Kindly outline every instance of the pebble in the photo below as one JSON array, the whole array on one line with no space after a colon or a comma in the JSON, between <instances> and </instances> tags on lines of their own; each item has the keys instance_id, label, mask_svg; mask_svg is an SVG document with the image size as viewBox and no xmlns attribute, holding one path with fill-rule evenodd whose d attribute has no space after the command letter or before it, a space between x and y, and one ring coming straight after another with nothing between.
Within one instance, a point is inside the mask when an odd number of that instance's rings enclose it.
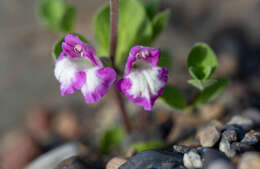
<instances>
[{"instance_id":1,"label":"pebble","mask_svg":"<svg viewBox=\"0 0 260 169\"><path fill-rule=\"evenodd\" d=\"M127 161L127 160L123 158L116 157L112 159L107 163L106 168L107 169L117 169L123 164Z\"/></svg>"},{"instance_id":2,"label":"pebble","mask_svg":"<svg viewBox=\"0 0 260 169\"><path fill-rule=\"evenodd\" d=\"M217 161L224 161L229 162L229 160L225 155L223 152L217 151L216 149L210 148L201 147L197 148L198 152L201 154L203 162L203 166L204 168L208 168L209 166Z\"/></svg>"},{"instance_id":3,"label":"pebble","mask_svg":"<svg viewBox=\"0 0 260 169\"><path fill-rule=\"evenodd\" d=\"M232 150L235 150L236 152L243 153L247 151L249 151L254 150L252 149L254 148L249 145L244 143L238 142L233 142L231 145Z\"/></svg>"},{"instance_id":4,"label":"pebble","mask_svg":"<svg viewBox=\"0 0 260 169\"><path fill-rule=\"evenodd\" d=\"M81 133L79 122L75 115L74 116L73 112L64 112L57 116L57 118L55 120L55 129L57 133L66 139L73 140L74 140L80 137Z\"/></svg>"},{"instance_id":5,"label":"pebble","mask_svg":"<svg viewBox=\"0 0 260 169\"><path fill-rule=\"evenodd\" d=\"M0 168L5 169L20 169L27 165L30 161L37 157L41 152L40 146L39 145L27 132L23 131L16 131L9 133L5 139L4 138L3 147L1 153L2 153L1 158L1 164Z\"/></svg>"},{"instance_id":6,"label":"pebble","mask_svg":"<svg viewBox=\"0 0 260 169\"><path fill-rule=\"evenodd\" d=\"M253 121L249 118L238 115L237 115L233 117L232 118L227 124L231 125L233 124L241 126L244 130L250 130L253 126Z\"/></svg>"},{"instance_id":7,"label":"pebble","mask_svg":"<svg viewBox=\"0 0 260 169\"><path fill-rule=\"evenodd\" d=\"M256 152L248 152L244 154L243 154L240 161L238 165L238 169L260 169L260 154Z\"/></svg>"},{"instance_id":8,"label":"pebble","mask_svg":"<svg viewBox=\"0 0 260 169\"><path fill-rule=\"evenodd\" d=\"M205 169L235 169L235 168L230 162L223 160L218 160L216 161L209 165L210 166Z\"/></svg>"},{"instance_id":9,"label":"pebble","mask_svg":"<svg viewBox=\"0 0 260 169\"><path fill-rule=\"evenodd\" d=\"M170 169L174 168L178 169L182 169L184 168L182 165L182 160L183 156L179 153L169 152L163 152L155 150L146 150L132 157L125 163L118 168L121 169Z\"/></svg>"},{"instance_id":10,"label":"pebble","mask_svg":"<svg viewBox=\"0 0 260 169\"><path fill-rule=\"evenodd\" d=\"M183 161L185 167L188 168L202 168L202 166L203 166L201 157L196 151L192 150L190 151L189 152L184 154Z\"/></svg>"},{"instance_id":11,"label":"pebble","mask_svg":"<svg viewBox=\"0 0 260 169\"><path fill-rule=\"evenodd\" d=\"M249 145L254 145L258 143L259 141L259 134L255 132L252 131L252 132L247 133L244 138L243 138L241 142L246 144Z\"/></svg>"},{"instance_id":12,"label":"pebble","mask_svg":"<svg viewBox=\"0 0 260 169\"><path fill-rule=\"evenodd\" d=\"M236 124L231 124L233 125L226 125L222 130L223 134L226 130L234 130L236 132L237 138L238 141L242 140L244 138L245 134L246 131L240 126Z\"/></svg>"},{"instance_id":13,"label":"pebble","mask_svg":"<svg viewBox=\"0 0 260 169\"><path fill-rule=\"evenodd\" d=\"M82 160L79 156L75 156L64 160L58 164L58 166L54 169L86 169L88 168L86 162Z\"/></svg>"},{"instance_id":14,"label":"pebble","mask_svg":"<svg viewBox=\"0 0 260 169\"><path fill-rule=\"evenodd\" d=\"M248 108L250 109L246 109L243 113L244 115L253 121L254 125L254 126L259 127L260 125L260 113L258 109L254 108Z\"/></svg>"},{"instance_id":15,"label":"pebble","mask_svg":"<svg viewBox=\"0 0 260 169\"><path fill-rule=\"evenodd\" d=\"M71 142L54 149L42 155L33 161L26 167L23 169L53 169L63 160L73 156L79 155L81 151L82 147L83 146L75 142Z\"/></svg>"},{"instance_id":16,"label":"pebble","mask_svg":"<svg viewBox=\"0 0 260 169\"><path fill-rule=\"evenodd\" d=\"M228 141L231 142L237 141L238 137L237 139L237 134L235 130L227 130L222 133L222 138L223 138Z\"/></svg>"},{"instance_id":17,"label":"pebble","mask_svg":"<svg viewBox=\"0 0 260 169\"><path fill-rule=\"evenodd\" d=\"M221 135L218 129L214 126L210 126L208 127L207 127L201 131L199 135L200 143L202 146L207 147L212 147L217 143L220 138Z\"/></svg>"},{"instance_id":18,"label":"pebble","mask_svg":"<svg viewBox=\"0 0 260 169\"><path fill-rule=\"evenodd\" d=\"M43 140L49 137L50 134L52 129L52 124L54 116L54 115L53 111L48 108L43 107L39 107L31 113L28 114L26 118L26 124L29 130L34 137L40 140Z\"/></svg>"},{"instance_id":19,"label":"pebble","mask_svg":"<svg viewBox=\"0 0 260 169\"><path fill-rule=\"evenodd\" d=\"M179 153L184 154L188 152L189 152L190 148L186 146L178 145L174 145L173 147L173 151Z\"/></svg>"},{"instance_id":20,"label":"pebble","mask_svg":"<svg viewBox=\"0 0 260 169\"><path fill-rule=\"evenodd\" d=\"M234 157L236 155L236 151L235 150L231 148L231 145L229 141L224 138L222 138L219 145L219 150L223 152L223 154L224 152L226 156L232 158L230 157Z\"/></svg>"}]
</instances>

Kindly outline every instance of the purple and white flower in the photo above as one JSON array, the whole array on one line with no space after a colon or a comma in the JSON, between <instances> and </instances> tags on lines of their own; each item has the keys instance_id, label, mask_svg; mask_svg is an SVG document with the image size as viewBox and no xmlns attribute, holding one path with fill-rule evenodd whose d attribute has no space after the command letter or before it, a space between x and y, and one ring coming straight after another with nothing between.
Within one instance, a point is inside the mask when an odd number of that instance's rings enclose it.
<instances>
[{"instance_id":1,"label":"purple and white flower","mask_svg":"<svg viewBox=\"0 0 260 169\"><path fill-rule=\"evenodd\" d=\"M97 57L95 49L91 46L86 44L79 39L79 37L72 34L67 34L64 39L64 41L62 44L62 52L58 58L55 65L55 76L60 83L61 95L71 94L80 89L85 98L86 103L90 103L99 101L108 91L109 88L116 79L116 73L113 69L108 67L104 67L102 63L98 57Z\"/></svg>"},{"instance_id":2,"label":"purple and white flower","mask_svg":"<svg viewBox=\"0 0 260 169\"><path fill-rule=\"evenodd\" d=\"M168 68L162 68L157 66L160 56L160 49L156 49L140 46L136 46L131 49L126 65L124 77L117 82L116 85L119 90L120 91L133 102L137 105L143 106L145 110L151 110L157 98L162 95L166 85L168 78Z\"/></svg>"}]
</instances>

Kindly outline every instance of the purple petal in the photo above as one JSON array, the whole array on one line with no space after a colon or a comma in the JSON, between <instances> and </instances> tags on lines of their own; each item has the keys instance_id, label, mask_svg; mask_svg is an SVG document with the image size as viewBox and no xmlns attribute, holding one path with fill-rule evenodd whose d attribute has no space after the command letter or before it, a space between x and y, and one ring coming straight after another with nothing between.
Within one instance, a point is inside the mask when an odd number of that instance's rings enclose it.
<instances>
[{"instance_id":1,"label":"purple petal","mask_svg":"<svg viewBox=\"0 0 260 169\"><path fill-rule=\"evenodd\" d=\"M116 83L117 89L121 92L133 102L139 106L143 106L145 110L152 110L152 108L157 98L162 95L163 92L165 88L168 78L168 68L152 67L148 69L140 71L134 71L129 73L128 75L121 79Z\"/></svg>"},{"instance_id":2,"label":"purple petal","mask_svg":"<svg viewBox=\"0 0 260 169\"><path fill-rule=\"evenodd\" d=\"M130 56L129 56L127 61L125 70L125 74L129 74L131 71L133 65L137 60L141 60L152 65L153 66L157 66L160 56L161 52L160 49L151 48L147 47L139 46L134 46L130 51Z\"/></svg>"},{"instance_id":3,"label":"purple petal","mask_svg":"<svg viewBox=\"0 0 260 169\"><path fill-rule=\"evenodd\" d=\"M94 48L92 46L88 45L79 39L79 37L72 34L67 34L64 39L64 43L63 41L62 46L63 51L69 59L73 58L86 57L91 61L94 66L102 66L102 63L96 54L96 52Z\"/></svg>"},{"instance_id":4,"label":"purple petal","mask_svg":"<svg viewBox=\"0 0 260 169\"><path fill-rule=\"evenodd\" d=\"M108 91L113 82L115 81L116 77L116 73L112 68L106 67L108 68L98 67L94 67L96 68L92 68L86 71L86 83L82 86L81 91L83 94L85 98L86 103L91 103L99 101Z\"/></svg>"}]
</instances>

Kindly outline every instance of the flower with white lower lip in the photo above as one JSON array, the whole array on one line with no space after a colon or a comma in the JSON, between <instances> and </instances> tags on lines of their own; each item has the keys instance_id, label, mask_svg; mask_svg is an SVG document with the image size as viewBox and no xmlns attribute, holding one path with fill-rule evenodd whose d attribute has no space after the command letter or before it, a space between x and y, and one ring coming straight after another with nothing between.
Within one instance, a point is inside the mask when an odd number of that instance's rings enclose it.
<instances>
[{"instance_id":1,"label":"flower with white lower lip","mask_svg":"<svg viewBox=\"0 0 260 169\"><path fill-rule=\"evenodd\" d=\"M60 83L61 96L74 93L77 90L81 90L81 91L85 98L86 103L90 103L99 101L108 91L110 87L116 78L116 72L112 68L108 67L104 67L100 59L96 55L96 51L92 46L88 45L80 40L79 37L72 34L67 34L64 39L64 41L62 44L62 52L58 58L55 65L55 76Z\"/></svg>"},{"instance_id":2,"label":"flower with white lower lip","mask_svg":"<svg viewBox=\"0 0 260 169\"><path fill-rule=\"evenodd\" d=\"M124 77L117 82L116 85L119 91L120 91L133 102L137 105L143 106L145 110L151 110L157 98L161 96L165 88L168 78L168 68L162 68L157 66L160 56L160 49L156 49L140 46L136 46L131 49L130 54L127 61L125 69Z\"/></svg>"}]
</instances>

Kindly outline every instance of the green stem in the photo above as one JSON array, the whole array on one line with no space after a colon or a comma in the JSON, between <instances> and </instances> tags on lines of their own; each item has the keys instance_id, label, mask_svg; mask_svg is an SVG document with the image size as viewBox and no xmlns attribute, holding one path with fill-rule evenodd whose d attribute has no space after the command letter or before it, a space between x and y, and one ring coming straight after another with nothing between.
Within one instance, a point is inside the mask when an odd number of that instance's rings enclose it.
<instances>
[{"instance_id":1,"label":"green stem","mask_svg":"<svg viewBox=\"0 0 260 169\"><path fill-rule=\"evenodd\" d=\"M116 49L117 45L118 27L118 0L110 0L110 56L113 68L116 70L115 61ZM126 133L130 133L131 132L131 128L128 117L126 111L123 98L122 99L121 95L114 85L114 87L113 87L115 99L117 102L118 107L120 112L120 114L124 128Z\"/></svg>"}]
</instances>

